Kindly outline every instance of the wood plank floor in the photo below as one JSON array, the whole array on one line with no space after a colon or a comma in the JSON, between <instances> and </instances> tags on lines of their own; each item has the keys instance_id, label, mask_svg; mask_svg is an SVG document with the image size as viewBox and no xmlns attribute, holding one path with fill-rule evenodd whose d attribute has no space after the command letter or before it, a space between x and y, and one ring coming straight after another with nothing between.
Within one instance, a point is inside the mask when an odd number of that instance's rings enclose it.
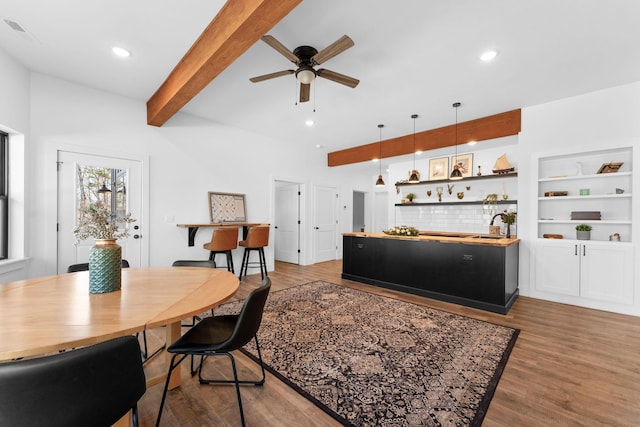
<instances>
[{"instance_id":1,"label":"wood plank floor","mask_svg":"<svg viewBox=\"0 0 640 427\"><path fill-rule=\"evenodd\" d=\"M331 261L305 267L277 262L275 271L271 273L272 292L317 280L323 280L515 328L521 331L484 421L484 426L640 426L640 318L576 307L524 297L520 297L506 316L383 289L341 279L341 261ZM263 387L246 386L241 389L247 426L339 426L336 421L268 373ZM240 422L234 386L203 386L183 372L183 384L179 389L169 392L161 426L239 426ZM163 385L156 385L149 388L139 403L140 422L142 426L154 426ZM246 377L259 374L255 364L239 353L237 359L241 375ZM207 362L209 372L225 375L231 370L226 357ZM242 298L261 281L259 274L244 278L237 296ZM161 359L148 364L150 372L163 369ZM157 340L163 335L161 331L150 338Z\"/></svg>"}]
</instances>

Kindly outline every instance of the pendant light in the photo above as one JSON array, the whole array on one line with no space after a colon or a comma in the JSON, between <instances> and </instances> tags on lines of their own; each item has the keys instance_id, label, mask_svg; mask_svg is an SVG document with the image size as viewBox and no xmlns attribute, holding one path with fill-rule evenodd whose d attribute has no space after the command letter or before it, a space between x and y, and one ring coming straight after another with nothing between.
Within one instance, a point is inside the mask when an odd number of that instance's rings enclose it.
<instances>
[{"instance_id":1,"label":"pendant light","mask_svg":"<svg viewBox=\"0 0 640 427\"><path fill-rule=\"evenodd\" d=\"M458 157L457 156L458 134L458 107L462 106L460 102L456 102L451 105L455 108L456 113L455 132L455 152L454 163L450 177L450 180L462 180L463 178L462 173L461 173L457 164Z\"/></svg>"},{"instance_id":2,"label":"pendant light","mask_svg":"<svg viewBox=\"0 0 640 427\"><path fill-rule=\"evenodd\" d=\"M418 116L417 114L410 115L413 120L413 128L414 126L413 135L413 168L411 172L410 177L408 181L409 183L416 184L420 182L418 175L418 172L415 167L415 156L416 148L415 139L416 135L415 120Z\"/></svg>"},{"instance_id":3,"label":"pendant light","mask_svg":"<svg viewBox=\"0 0 640 427\"><path fill-rule=\"evenodd\" d=\"M382 138L382 129L384 126L384 124L378 124L379 132L380 136L379 143L379 175L375 185L377 186L375 187L381 187L385 186L385 184L383 180L381 172L382 162L381 148Z\"/></svg>"}]
</instances>

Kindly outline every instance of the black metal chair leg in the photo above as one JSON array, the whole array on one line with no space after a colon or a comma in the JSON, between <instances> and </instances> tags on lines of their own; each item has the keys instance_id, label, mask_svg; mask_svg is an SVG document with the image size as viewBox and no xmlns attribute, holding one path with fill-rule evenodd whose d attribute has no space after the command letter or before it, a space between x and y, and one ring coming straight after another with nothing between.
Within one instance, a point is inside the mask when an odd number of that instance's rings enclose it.
<instances>
[{"instance_id":1,"label":"black metal chair leg","mask_svg":"<svg viewBox=\"0 0 640 427\"><path fill-rule=\"evenodd\" d=\"M162 413L166 397L171 376L173 371L188 355L186 354L182 355L178 354L174 354L171 360L170 366L167 375L164 388L159 410L157 419L156 423L156 427L159 427ZM181 356L179 360L175 363L175 359L179 356Z\"/></svg>"}]
</instances>

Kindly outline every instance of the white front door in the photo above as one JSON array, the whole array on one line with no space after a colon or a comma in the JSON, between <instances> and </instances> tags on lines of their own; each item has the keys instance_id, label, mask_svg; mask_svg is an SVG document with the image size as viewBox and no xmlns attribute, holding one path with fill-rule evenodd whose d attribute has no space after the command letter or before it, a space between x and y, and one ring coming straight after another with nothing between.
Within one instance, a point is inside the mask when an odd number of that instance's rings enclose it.
<instances>
[{"instance_id":1,"label":"white front door","mask_svg":"<svg viewBox=\"0 0 640 427\"><path fill-rule=\"evenodd\" d=\"M314 223L313 227L314 247L314 262L322 262L336 259L337 255L337 189L333 187L316 186L314 189Z\"/></svg>"},{"instance_id":2,"label":"white front door","mask_svg":"<svg viewBox=\"0 0 640 427\"><path fill-rule=\"evenodd\" d=\"M122 249L122 257L127 260L132 267L140 267L142 256L142 228L140 220L142 213L142 166L140 161L62 151L58 151L58 245L58 273L66 273L68 265L88 262L90 249L95 241L90 238L75 244L74 230L82 197L98 197L110 203L112 197L117 198L118 209L130 212L137 221L128 225L130 237L117 240ZM107 192L97 192L103 186L113 191ZM89 173L79 173L79 171L89 171Z\"/></svg>"},{"instance_id":3,"label":"white front door","mask_svg":"<svg viewBox=\"0 0 640 427\"><path fill-rule=\"evenodd\" d=\"M275 195L275 260L297 264L299 264L299 237L300 219L299 199L300 195L299 184L283 182L276 182Z\"/></svg>"}]
</instances>

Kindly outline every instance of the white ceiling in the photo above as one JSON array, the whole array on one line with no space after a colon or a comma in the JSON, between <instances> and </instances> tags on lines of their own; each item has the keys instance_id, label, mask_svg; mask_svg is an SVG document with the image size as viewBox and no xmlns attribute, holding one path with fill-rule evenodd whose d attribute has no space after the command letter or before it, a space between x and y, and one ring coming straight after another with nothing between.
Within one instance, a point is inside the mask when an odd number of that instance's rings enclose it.
<instances>
[{"instance_id":1,"label":"white ceiling","mask_svg":"<svg viewBox=\"0 0 640 427\"><path fill-rule=\"evenodd\" d=\"M260 40L184 108L189 113L284 141L323 146L328 152L379 140L377 124L384 122L383 139L412 133L411 113L419 114L416 125L418 131L451 124L455 121L454 101L462 102L458 119L464 121L640 80L640 0L317 0L305 0L269 32L291 50L304 44L322 49L346 33L356 45L321 66L360 79L360 85L354 89L320 78L312 84L311 102L296 105L296 82L292 75L258 83L249 82L250 77L293 68L290 62ZM222 0L169 1L165 0L2 0L0 18L16 21L29 32L25 38L0 20L0 48L32 70L147 102L223 4ZM127 61L113 56L109 48L117 44L134 52ZM491 63L482 63L478 57L486 48L496 48L500 55ZM311 117L317 125L309 129L303 122Z\"/></svg>"}]
</instances>

